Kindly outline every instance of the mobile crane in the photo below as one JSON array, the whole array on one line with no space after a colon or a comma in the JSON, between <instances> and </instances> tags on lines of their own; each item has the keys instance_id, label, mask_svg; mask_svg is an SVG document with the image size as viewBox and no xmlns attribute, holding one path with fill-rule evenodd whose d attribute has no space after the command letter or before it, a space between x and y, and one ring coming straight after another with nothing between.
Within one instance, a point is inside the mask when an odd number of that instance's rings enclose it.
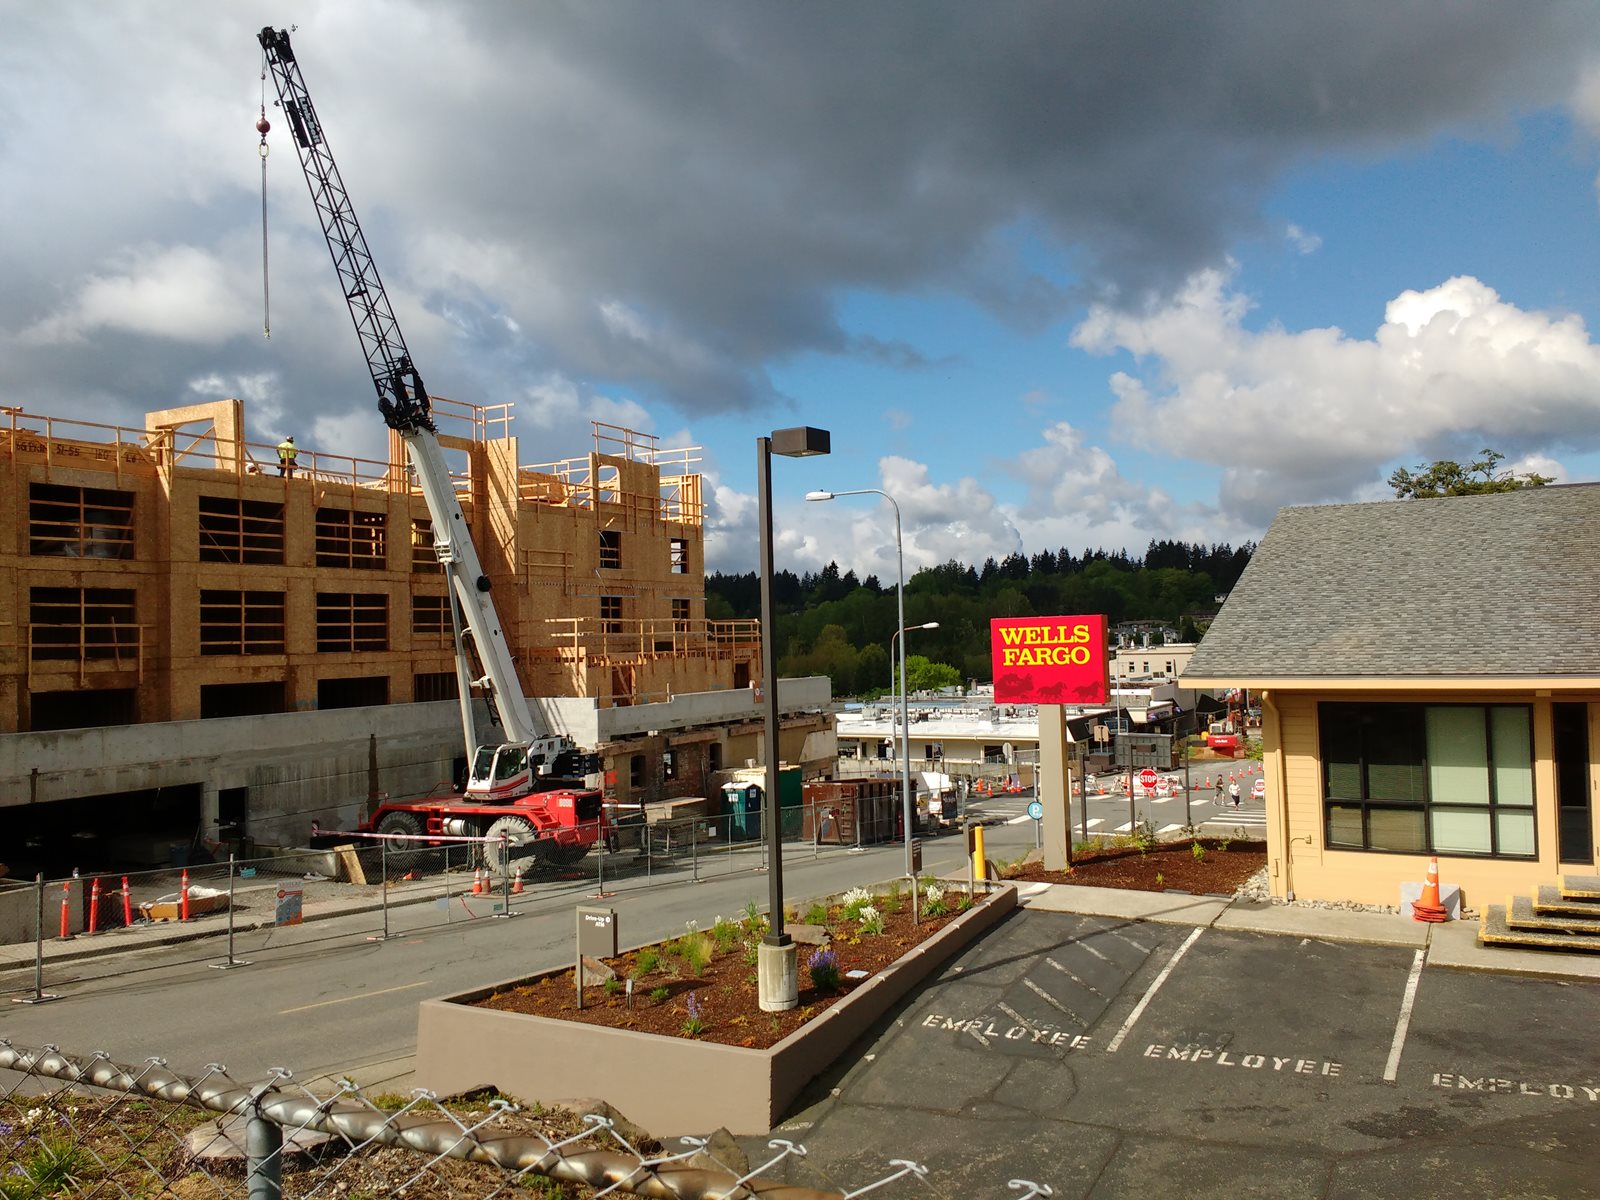
<instances>
[{"instance_id":1,"label":"mobile crane","mask_svg":"<svg viewBox=\"0 0 1600 1200\"><path fill-rule=\"evenodd\" d=\"M456 649L456 664L464 734L471 764L464 793L381 804L362 827L370 833L488 837L483 856L492 868L507 869L499 845L509 846L509 858L530 856L559 863L580 860L607 831L601 792L566 776L572 772L597 769L592 756L581 754L569 739L537 728L524 694L491 595L491 581L482 569L438 440L428 392L413 363L307 89L287 32L266 27L258 35L311 195L376 391L380 413L405 444L408 461L431 517L435 552L448 582ZM482 689L508 740L502 743L479 743L472 707L472 688ZM422 852L404 848L392 856L401 867L416 861ZM269 125L264 110L257 126L264 144ZM483 673L475 677L467 638Z\"/></svg>"}]
</instances>

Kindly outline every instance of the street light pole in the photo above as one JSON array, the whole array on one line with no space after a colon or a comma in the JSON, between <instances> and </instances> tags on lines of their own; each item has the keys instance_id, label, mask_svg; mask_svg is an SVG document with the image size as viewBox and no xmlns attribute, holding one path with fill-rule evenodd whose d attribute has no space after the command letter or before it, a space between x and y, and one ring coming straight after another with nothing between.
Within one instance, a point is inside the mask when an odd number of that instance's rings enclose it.
<instances>
[{"instance_id":1,"label":"street light pole","mask_svg":"<svg viewBox=\"0 0 1600 1200\"><path fill-rule=\"evenodd\" d=\"M765 813L767 828L769 887L769 930L758 950L758 1005L763 1011L776 1012L794 1008L798 1002L797 950L784 928L781 813L778 790L779 742L777 659L774 634L771 457L773 453L795 458L829 453L831 442L829 431L805 427L778 430L756 439L760 536L761 672L764 705Z\"/></svg>"},{"instance_id":2,"label":"street light pole","mask_svg":"<svg viewBox=\"0 0 1600 1200\"><path fill-rule=\"evenodd\" d=\"M902 760L903 816L907 876L914 876L914 857L912 851L912 819L914 807L910 787L910 752L908 706L908 685L904 634L912 630L938 629L940 623L933 621L916 626L902 627L891 635L891 660L894 661L894 641L897 636L900 640L899 674L900 678L900 714L903 733Z\"/></svg>"},{"instance_id":3,"label":"street light pole","mask_svg":"<svg viewBox=\"0 0 1600 1200\"><path fill-rule=\"evenodd\" d=\"M902 772L902 816L905 847L905 874L914 877L913 836L914 812L910 781L910 751L905 639L901 636L898 662L901 722L903 739ZM853 489L844 491L819 490L806 493L807 501L830 501L841 496L876 494L888 501L894 510L897 559L897 632L891 636L891 659L894 663L894 638L905 631L904 595L905 585L901 515L898 503L891 495L879 489ZM937 628L936 621L915 628Z\"/></svg>"}]
</instances>

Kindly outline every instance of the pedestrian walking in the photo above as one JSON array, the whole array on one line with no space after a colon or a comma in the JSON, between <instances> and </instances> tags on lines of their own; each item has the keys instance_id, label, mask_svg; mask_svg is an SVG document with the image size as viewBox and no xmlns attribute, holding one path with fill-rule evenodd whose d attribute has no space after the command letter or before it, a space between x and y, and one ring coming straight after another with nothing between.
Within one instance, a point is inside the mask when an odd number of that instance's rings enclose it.
<instances>
[{"instance_id":1,"label":"pedestrian walking","mask_svg":"<svg viewBox=\"0 0 1600 1200\"><path fill-rule=\"evenodd\" d=\"M292 434L278 444L277 449L279 460L279 475L286 477L292 477L295 470L298 452Z\"/></svg>"},{"instance_id":2,"label":"pedestrian walking","mask_svg":"<svg viewBox=\"0 0 1600 1200\"><path fill-rule=\"evenodd\" d=\"M1229 784L1228 790L1234 808L1237 809L1241 807L1241 790L1237 780Z\"/></svg>"},{"instance_id":3,"label":"pedestrian walking","mask_svg":"<svg viewBox=\"0 0 1600 1200\"><path fill-rule=\"evenodd\" d=\"M1225 785L1223 778L1219 774L1215 784L1215 802L1218 806L1222 803Z\"/></svg>"}]
</instances>

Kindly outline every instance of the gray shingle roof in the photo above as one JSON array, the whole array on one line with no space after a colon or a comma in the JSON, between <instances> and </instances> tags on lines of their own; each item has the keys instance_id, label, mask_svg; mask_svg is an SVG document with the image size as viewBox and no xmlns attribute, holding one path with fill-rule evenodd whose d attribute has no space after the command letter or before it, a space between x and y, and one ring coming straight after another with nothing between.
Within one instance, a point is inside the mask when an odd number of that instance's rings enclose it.
<instances>
[{"instance_id":1,"label":"gray shingle roof","mask_svg":"<svg viewBox=\"0 0 1600 1200\"><path fill-rule=\"evenodd\" d=\"M1600 483L1530 489L1491 495L1282 509L1192 658L1185 679L1347 677L1600 676Z\"/></svg>"}]
</instances>

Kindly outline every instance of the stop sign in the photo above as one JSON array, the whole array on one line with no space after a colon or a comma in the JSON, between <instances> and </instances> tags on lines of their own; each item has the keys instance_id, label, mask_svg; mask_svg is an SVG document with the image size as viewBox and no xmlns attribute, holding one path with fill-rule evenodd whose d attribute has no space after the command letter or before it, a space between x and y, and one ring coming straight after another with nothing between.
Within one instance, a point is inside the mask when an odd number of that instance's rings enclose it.
<instances>
[{"instance_id":1,"label":"stop sign","mask_svg":"<svg viewBox=\"0 0 1600 1200\"><path fill-rule=\"evenodd\" d=\"M1152 789L1156 786L1157 780L1157 773L1152 769L1147 767L1140 772L1139 780L1142 786L1147 789Z\"/></svg>"}]
</instances>

